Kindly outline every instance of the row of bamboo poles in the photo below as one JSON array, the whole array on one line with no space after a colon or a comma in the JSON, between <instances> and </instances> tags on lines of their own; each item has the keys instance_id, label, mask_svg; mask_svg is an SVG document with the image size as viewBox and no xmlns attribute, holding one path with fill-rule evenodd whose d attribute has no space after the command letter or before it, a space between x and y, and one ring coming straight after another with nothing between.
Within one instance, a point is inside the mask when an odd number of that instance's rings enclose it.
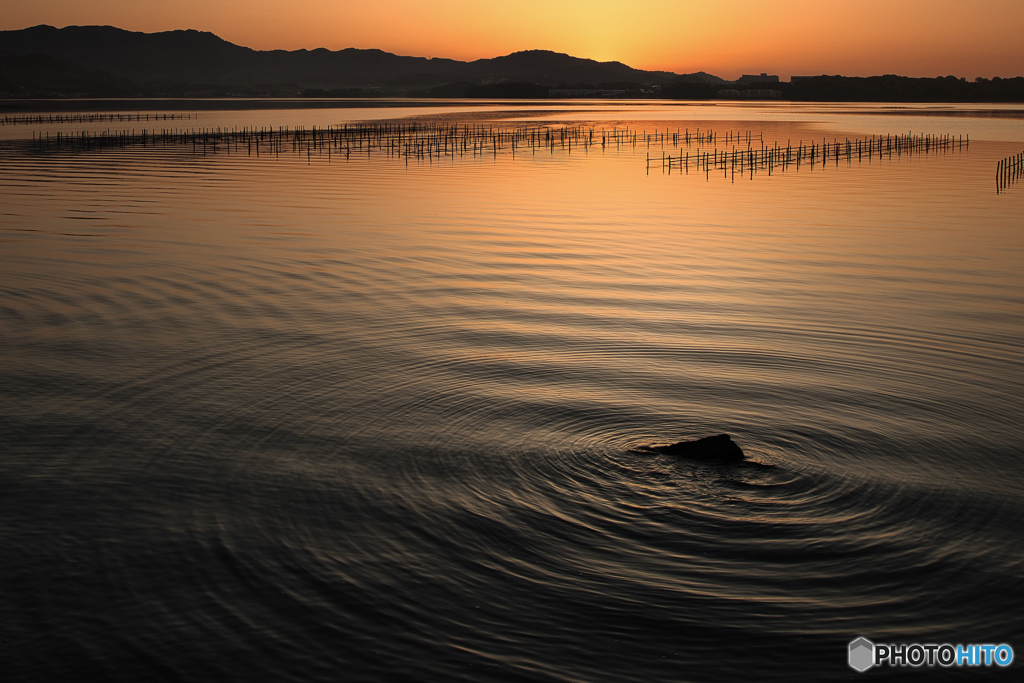
<instances>
[{"instance_id":1,"label":"row of bamboo poles","mask_svg":"<svg viewBox=\"0 0 1024 683\"><path fill-rule=\"evenodd\" d=\"M247 151L258 156L265 153L278 154L283 150L350 155L380 153L401 158L431 160L449 156L516 154L531 152L582 149L646 145L667 140L670 133L647 133L629 127L608 129L580 126L523 126L507 128L478 125L416 123L376 123L307 128L303 127L177 128L106 130L99 132L80 131L72 133L33 133L31 146L45 148L96 148L186 144L206 153ZM687 130L671 134L677 144L698 145L714 144L718 133L713 131ZM730 132L729 138L753 140L752 133Z\"/></svg>"},{"instance_id":2,"label":"row of bamboo poles","mask_svg":"<svg viewBox=\"0 0 1024 683\"><path fill-rule=\"evenodd\" d=\"M40 114L22 115L4 115L0 120L0 125L16 125L29 124L33 125L50 124L150 121L198 120L198 114L140 113L135 114L109 113Z\"/></svg>"},{"instance_id":3,"label":"row of bamboo poles","mask_svg":"<svg viewBox=\"0 0 1024 683\"><path fill-rule=\"evenodd\" d=\"M997 162L996 179L996 187L997 193L1002 193L1024 176L1024 152L1006 158Z\"/></svg>"},{"instance_id":4,"label":"row of bamboo poles","mask_svg":"<svg viewBox=\"0 0 1024 683\"><path fill-rule=\"evenodd\" d=\"M779 142L766 147L762 141L760 149L749 144L746 149L736 147L698 152L691 157L691 153L680 150L679 156L662 154L660 158L647 155L647 169L649 174L652 162L660 162L662 170L671 174L673 167L688 174L691 165L709 175L713 171L723 170L725 175L749 172L752 176L755 171L766 170L769 175L795 167L798 171L803 163L813 167L833 161L838 165L841 159L846 161L880 159L941 152L960 151L969 146L969 136L937 135L908 133L904 135L871 136L860 139L834 140L831 144L824 138L820 144L815 141L793 145L790 140L784 147Z\"/></svg>"},{"instance_id":5,"label":"row of bamboo poles","mask_svg":"<svg viewBox=\"0 0 1024 683\"><path fill-rule=\"evenodd\" d=\"M962 150L969 147L969 136L900 134L808 143L765 144L762 132L671 129L650 132L629 127L600 128L577 125L528 125L507 127L421 122L384 122L321 127L154 128L56 133L33 133L31 146L43 149L82 149L166 146L190 146L196 154L241 153L257 156L304 152L310 164L314 154L319 157L384 156L397 159L438 162L445 158L530 154L547 152L600 149L646 146L674 147L660 154L661 169L670 173L675 169L689 173L691 166L708 174L724 168L726 174L783 171L806 164L814 166L843 159L848 161ZM647 154L647 170L660 159Z\"/></svg>"}]
</instances>

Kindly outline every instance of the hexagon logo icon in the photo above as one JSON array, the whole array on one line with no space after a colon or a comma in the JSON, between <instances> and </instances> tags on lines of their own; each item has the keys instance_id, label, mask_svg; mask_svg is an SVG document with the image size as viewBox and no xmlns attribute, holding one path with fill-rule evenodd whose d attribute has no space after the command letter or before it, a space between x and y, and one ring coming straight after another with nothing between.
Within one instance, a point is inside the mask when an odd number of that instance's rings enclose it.
<instances>
[{"instance_id":1,"label":"hexagon logo icon","mask_svg":"<svg viewBox=\"0 0 1024 683\"><path fill-rule=\"evenodd\" d=\"M874 644L866 638L860 637L849 643L849 649L848 660L850 667L859 672L863 672L872 667L874 662Z\"/></svg>"}]
</instances>

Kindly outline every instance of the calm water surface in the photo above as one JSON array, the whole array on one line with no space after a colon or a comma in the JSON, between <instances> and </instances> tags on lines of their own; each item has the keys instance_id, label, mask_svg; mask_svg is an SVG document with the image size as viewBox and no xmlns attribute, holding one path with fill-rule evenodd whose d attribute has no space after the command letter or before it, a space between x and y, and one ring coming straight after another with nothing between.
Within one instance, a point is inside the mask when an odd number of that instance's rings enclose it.
<instances>
[{"instance_id":1,"label":"calm water surface","mask_svg":"<svg viewBox=\"0 0 1024 683\"><path fill-rule=\"evenodd\" d=\"M1024 419L1024 184L995 194L995 162L1022 149L1021 112L896 113L872 107L647 108L625 104L617 109L388 111L479 123L484 117L592 125L764 131L766 142L908 132L972 134L969 151L738 176L646 169L647 147L415 161L313 155L192 154L191 147L42 151L15 141L56 127L4 127L0 163L0 660L10 680L465 681L733 681L741 678L847 680L846 643L861 634L878 642L1008 643L1024 654ZM750 459L724 467L634 451L637 446L728 431ZM325 125L381 116L352 110L203 112L203 125ZM929 670L929 678L976 679L982 671ZM881 669L872 675L907 677L910 671Z\"/></svg>"}]
</instances>

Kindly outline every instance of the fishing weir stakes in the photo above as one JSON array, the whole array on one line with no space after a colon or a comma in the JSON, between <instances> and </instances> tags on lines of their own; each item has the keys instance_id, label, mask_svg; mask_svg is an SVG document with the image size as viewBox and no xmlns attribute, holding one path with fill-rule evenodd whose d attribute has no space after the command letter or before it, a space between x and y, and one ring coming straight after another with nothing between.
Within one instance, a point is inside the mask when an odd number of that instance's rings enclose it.
<instances>
[{"instance_id":1,"label":"fishing weir stakes","mask_svg":"<svg viewBox=\"0 0 1024 683\"><path fill-rule=\"evenodd\" d=\"M997 162L996 177L996 188L997 194L1004 192L1013 184L1019 181L1024 175L1024 152L1006 158Z\"/></svg>"},{"instance_id":2,"label":"fishing weir stakes","mask_svg":"<svg viewBox=\"0 0 1024 683\"><path fill-rule=\"evenodd\" d=\"M834 138L831 144L825 138L820 144L815 141L793 145L789 142L784 146L777 142L767 147L762 141L759 148L748 143L746 149L734 145L719 151L717 144L714 149L692 154L681 150L678 156L662 153L661 157L647 157L648 174L652 164L660 162L660 168L670 174L674 166L680 172L689 173L691 165L698 172L703 171L708 179L712 171L721 171L735 182L735 174L750 174L751 179L756 172L765 171L770 175L794 168L799 171L802 164L813 169L833 161L837 167L840 161L870 161L876 157L880 160L941 152L962 151L969 148L969 137L946 135L916 135L910 133L903 135L873 136L855 140Z\"/></svg>"},{"instance_id":3,"label":"fishing weir stakes","mask_svg":"<svg viewBox=\"0 0 1024 683\"><path fill-rule=\"evenodd\" d=\"M142 113L138 112L133 114L109 113L42 114L22 115L4 115L0 120L0 125L31 125L73 123L121 122L142 121L171 121L198 120L198 114L178 114Z\"/></svg>"},{"instance_id":4,"label":"fishing weir stakes","mask_svg":"<svg viewBox=\"0 0 1024 683\"><path fill-rule=\"evenodd\" d=\"M140 147L152 149L183 147L198 155L225 153L280 157L281 152L304 155L310 165L315 155L318 159L380 158L431 163L461 158L498 160L499 155L508 156L583 152L647 148L646 171L659 166L662 172L688 174L691 168L709 178L713 171L732 178L765 172L769 175L809 167L810 171L830 163L879 160L968 150L970 136L902 134L806 143L766 144L762 132L689 129L642 131L628 127L599 128L577 125L496 126L405 122L380 122L323 127L157 128L47 133L33 132L30 144L33 150L96 150ZM651 147L661 147L660 156L651 156Z\"/></svg>"}]
</instances>

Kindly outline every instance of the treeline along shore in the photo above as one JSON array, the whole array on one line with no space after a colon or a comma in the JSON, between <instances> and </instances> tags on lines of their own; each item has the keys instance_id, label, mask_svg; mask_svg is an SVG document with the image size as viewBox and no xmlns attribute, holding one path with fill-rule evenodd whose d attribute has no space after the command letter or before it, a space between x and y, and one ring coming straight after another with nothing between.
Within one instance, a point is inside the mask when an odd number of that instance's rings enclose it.
<instances>
[{"instance_id":1,"label":"treeline along shore","mask_svg":"<svg viewBox=\"0 0 1024 683\"><path fill-rule=\"evenodd\" d=\"M789 82L751 83L736 88L737 92L772 90L777 91L778 99L794 101L911 102L1024 102L1024 77L1006 78L978 78L972 81L952 76L932 78L915 78L893 75L865 77L850 77L835 75L822 75L813 77L805 77ZM718 99L723 88L704 83L673 83L661 89L661 96L671 99Z\"/></svg>"},{"instance_id":2,"label":"treeline along shore","mask_svg":"<svg viewBox=\"0 0 1024 683\"><path fill-rule=\"evenodd\" d=\"M1024 77L966 80L951 76L935 78L914 78L891 75L870 77L823 76L801 78L794 82L750 83L742 86L684 81L656 87L632 82L616 82L545 85L536 83L514 82L491 84L454 83L424 91L408 93L411 97L531 99L545 99L571 97L573 92L584 93L575 97L618 98L652 98L682 100L706 100L723 99L721 94L726 87L742 99L750 92L774 91L771 99L822 102L1024 102ZM368 98L389 96L388 92L378 89L305 89L301 95L308 98Z\"/></svg>"}]
</instances>

